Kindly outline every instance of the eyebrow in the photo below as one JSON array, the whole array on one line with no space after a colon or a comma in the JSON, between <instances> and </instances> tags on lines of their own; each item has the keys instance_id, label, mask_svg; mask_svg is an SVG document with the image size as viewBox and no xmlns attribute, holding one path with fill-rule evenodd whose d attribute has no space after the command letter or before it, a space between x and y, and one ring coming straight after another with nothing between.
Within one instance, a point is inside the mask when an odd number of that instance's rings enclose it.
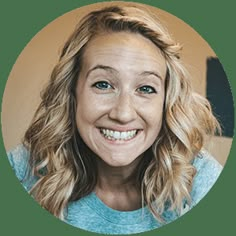
<instances>
[{"instance_id":1,"label":"eyebrow","mask_svg":"<svg viewBox=\"0 0 236 236\"><path fill-rule=\"evenodd\" d=\"M101 65L99 64L95 66L88 71L86 75L86 79L89 75L89 74L95 70L100 69L111 72L112 73L117 73L119 72L115 69L109 66Z\"/></svg>"},{"instance_id":2,"label":"eyebrow","mask_svg":"<svg viewBox=\"0 0 236 236\"><path fill-rule=\"evenodd\" d=\"M118 71L115 69L109 66L106 66L104 65L99 64L95 66L88 71L86 75L86 79L89 75L89 74L95 70L100 69L111 72L111 73L115 73L118 74ZM164 79L159 75L159 73L152 71L145 71L139 74L142 76L144 76L153 75L159 79L162 80Z\"/></svg>"},{"instance_id":3,"label":"eyebrow","mask_svg":"<svg viewBox=\"0 0 236 236\"><path fill-rule=\"evenodd\" d=\"M163 79L160 75L159 73L152 71L145 71L140 74L140 75L144 76L153 75L161 80L163 80Z\"/></svg>"}]
</instances>

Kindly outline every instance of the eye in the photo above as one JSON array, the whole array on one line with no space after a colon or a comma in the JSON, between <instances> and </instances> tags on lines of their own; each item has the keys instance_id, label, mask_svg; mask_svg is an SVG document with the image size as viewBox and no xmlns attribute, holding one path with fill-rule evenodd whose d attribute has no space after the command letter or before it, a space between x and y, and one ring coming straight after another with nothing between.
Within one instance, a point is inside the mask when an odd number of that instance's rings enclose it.
<instances>
[{"instance_id":1,"label":"eye","mask_svg":"<svg viewBox=\"0 0 236 236\"><path fill-rule=\"evenodd\" d=\"M100 82L95 82L97 83L93 84L93 87L95 87L102 90L112 89L113 88L108 82L104 81L98 81Z\"/></svg>"},{"instance_id":2,"label":"eye","mask_svg":"<svg viewBox=\"0 0 236 236\"><path fill-rule=\"evenodd\" d=\"M157 93L155 89L151 86L146 85L144 86L143 86L137 89L137 91L144 94L148 94Z\"/></svg>"}]
</instances>

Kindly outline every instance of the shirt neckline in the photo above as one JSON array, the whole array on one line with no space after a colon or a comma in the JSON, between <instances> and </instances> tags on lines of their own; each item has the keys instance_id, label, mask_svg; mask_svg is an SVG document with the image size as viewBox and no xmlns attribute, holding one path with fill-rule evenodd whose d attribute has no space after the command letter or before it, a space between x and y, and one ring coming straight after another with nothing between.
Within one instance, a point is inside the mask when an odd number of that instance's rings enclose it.
<instances>
[{"instance_id":1,"label":"shirt neckline","mask_svg":"<svg viewBox=\"0 0 236 236\"><path fill-rule=\"evenodd\" d=\"M142 222L147 217L151 215L150 211L145 207L136 210L130 211L123 211L115 210L106 205L96 194L97 193L93 192L92 193L85 197L84 200L87 205L100 216L107 220L108 221L116 224L129 225L138 224Z\"/></svg>"}]
</instances>

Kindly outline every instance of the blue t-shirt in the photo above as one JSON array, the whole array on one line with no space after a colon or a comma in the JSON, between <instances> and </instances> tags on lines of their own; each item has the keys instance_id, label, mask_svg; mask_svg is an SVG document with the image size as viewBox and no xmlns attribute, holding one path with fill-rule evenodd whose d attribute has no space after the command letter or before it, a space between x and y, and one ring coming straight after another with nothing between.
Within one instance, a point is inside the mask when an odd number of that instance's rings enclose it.
<instances>
[{"instance_id":1,"label":"blue t-shirt","mask_svg":"<svg viewBox=\"0 0 236 236\"><path fill-rule=\"evenodd\" d=\"M150 212L147 207L132 211L120 211L112 209L104 204L97 196L95 192L92 192L91 194L79 200L69 203L66 212L65 222L76 227L86 230L99 233L108 234L128 234L145 232L162 226L164 224L157 221ZM196 168L197 172L194 178L192 190L191 192L192 202L190 206L184 205L181 215L185 213L199 202L211 188L219 176L220 172L222 171L222 167L209 153L202 151L194 160L193 164ZM21 182L26 190L29 191L30 189L37 180L33 175L32 177L25 179L27 166L28 166L29 153L21 144L11 151L7 153L10 163L14 170L17 177ZM172 222L180 216L174 211L165 211L162 216L164 219L166 224Z\"/></svg>"}]
</instances>

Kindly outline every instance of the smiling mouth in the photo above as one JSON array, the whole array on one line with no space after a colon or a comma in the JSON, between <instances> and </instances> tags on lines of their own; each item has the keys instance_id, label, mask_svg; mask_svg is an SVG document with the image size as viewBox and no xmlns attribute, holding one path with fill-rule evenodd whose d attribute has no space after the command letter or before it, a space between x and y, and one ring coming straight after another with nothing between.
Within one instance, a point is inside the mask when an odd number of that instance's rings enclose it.
<instances>
[{"instance_id":1,"label":"smiling mouth","mask_svg":"<svg viewBox=\"0 0 236 236\"><path fill-rule=\"evenodd\" d=\"M125 141L133 139L138 134L139 130L136 129L136 130L123 131L123 132L107 129L100 128L100 133L107 139L115 141L117 140L121 141Z\"/></svg>"}]
</instances>

